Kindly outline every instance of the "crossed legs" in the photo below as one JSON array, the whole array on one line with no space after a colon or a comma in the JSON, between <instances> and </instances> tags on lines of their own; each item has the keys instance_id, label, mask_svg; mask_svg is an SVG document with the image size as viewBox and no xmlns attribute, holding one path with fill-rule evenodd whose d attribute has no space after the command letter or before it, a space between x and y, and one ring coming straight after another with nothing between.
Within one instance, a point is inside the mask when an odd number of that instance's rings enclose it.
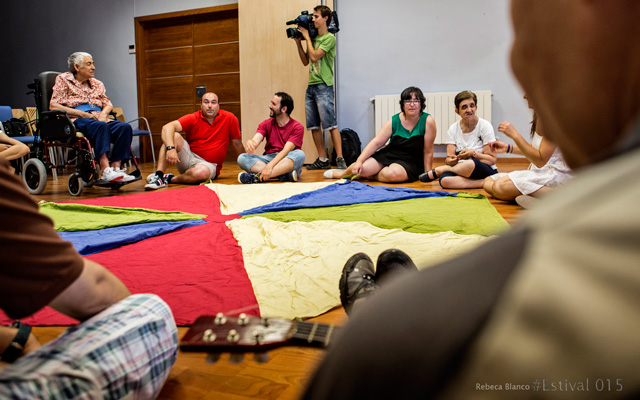
<instances>
[{"instance_id":1,"label":"crossed legs","mask_svg":"<svg viewBox=\"0 0 640 400\"><path fill-rule=\"evenodd\" d=\"M494 180L491 176L484 179L483 186L484 190L493 197L501 200L512 201L522 194L515 185L508 175ZM541 197L552 189L546 186L543 186L534 192L527 194L534 197Z\"/></svg>"},{"instance_id":2,"label":"crossed legs","mask_svg":"<svg viewBox=\"0 0 640 400\"><path fill-rule=\"evenodd\" d=\"M359 175L364 178L381 182L393 183L398 182L404 182L408 180L408 176L406 171L400 164L393 163L388 166L385 166L373 158L368 158L362 165L361 171ZM331 170L331 178L340 179L354 174L353 169L354 164L350 164L345 171L337 170Z\"/></svg>"},{"instance_id":3,"label":"crossed legs","mask_svg":"<svg viewBox=\"0 0 640 400\"><path fill-rule=\"evenodd\" d=\"M483 188L484 179L472 179L470 178L476 167L475 162L461 162L453 166L445 165L439 166L431 170L426 172L422 175L420 180L424 182L430 182L441 177L440 184L443 188L454 189L460 189ZM443 177L442 174L451 173ZM425 175L427 179L424 179Z\"/></svg>"}]
</instances>

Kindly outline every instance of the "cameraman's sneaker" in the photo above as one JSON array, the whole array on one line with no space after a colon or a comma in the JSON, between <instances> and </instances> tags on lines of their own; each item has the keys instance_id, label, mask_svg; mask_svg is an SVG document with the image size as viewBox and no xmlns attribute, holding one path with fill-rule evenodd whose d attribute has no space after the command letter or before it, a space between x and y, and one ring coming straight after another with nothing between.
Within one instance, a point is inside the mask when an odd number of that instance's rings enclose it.
<instances>
[{"instance_id":1,"label":"cameraman's sneaker","mask_svg":"<svg viewBox=\"0 0 640 400\"><path fill-rule=\"evenodd\" d=\"M297 182L298 178L298 175L296 171L294 169L294 171L280 175L279 177L279 181L282 182Z\"/></svg>"},{"instance_id":2,"label":"cameraman's sneaker","mask_svg":"<svg viewBox=\"0 0 640 400\"><path fill-rule=\"evenodd\" d=\"M306 164L306 169L311 170L325 169L329 169L331 168L329 160L323 161L321 161L319 157L314 162L313 164L307 165Z\"/></svg>"},{"instance_id":3,"label":"cameraman's sneaker","mask_svg":"<svg viewBox=\"0 0 640 400\"><path fill-rule=\"evenodd\" d=\"M127 182L131 181L136 178L123 172L114 170L112 167L108 167L103 170L102 174L101 179L106 181L113 182L117 181L122 182Z\"/></svg>"},{"instance_id":4,"label":"cameraman's sneaker","mask_svg":"<svg viewBox=\"0 0 640 400\"><path fill-rule=\"evenodd\" d=\"M342 157L337 157L336 160L337 169L344 170L348 169L347 168L347 165L345 159Z\"/></svg>"},{"instance_id":5,"label":"cameraman's sneaker","mask_svg":"<svg viewBox=\"0 0 640 400\"><path fill-rule=\"evenodd\" d=\"M258 183L261 181L260 180L257 174L250 173L244 172L240 172L238 176L238 181L243 184L249 184Z\"/></svg>"}]
</instances>

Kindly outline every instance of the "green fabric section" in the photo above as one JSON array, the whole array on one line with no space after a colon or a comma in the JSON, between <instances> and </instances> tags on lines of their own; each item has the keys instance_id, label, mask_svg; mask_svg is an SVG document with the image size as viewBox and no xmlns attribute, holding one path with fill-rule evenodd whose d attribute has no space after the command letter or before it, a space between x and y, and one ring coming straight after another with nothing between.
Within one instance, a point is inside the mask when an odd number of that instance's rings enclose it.
<instances>
[{"instance_id":1,"label":"green fabric section","mask_svg":"<svg viewBox=\"0 0 640 400\"><path fill-rule=\"evenodd\" d=\"M193 214L176 211L161 211L149 209L85 205L80 204L44 202L40 204L40 212L50 217L54 222L54 228L58 231L79 231L99 229L132 224L153 222L174 221L181 221L206 218L208 216L203 214Z\"/></svg>"},{"instance_id":2,"label":"green fabric section","mask_svg":"<svg viewBox=\"0 0 640 400\"><path fill-rule=\"evenodd\" d=\"M454 197L415 199L377 203L366 203L342 206L315 208L307 208L289 211L265 213L245 216L242 218L249 218L253 216L259 216L282 222L300 221L307 222L325 220L333 220L345 222L358 221L368 222L377 227L385 229L401 229L408 232L421 233L431 233L451 231L458 234L468 235L473 234L488 236L509 228L509 224L503 219L485 196L478 194L461 193Z\"/></svg>"}]
</instances>

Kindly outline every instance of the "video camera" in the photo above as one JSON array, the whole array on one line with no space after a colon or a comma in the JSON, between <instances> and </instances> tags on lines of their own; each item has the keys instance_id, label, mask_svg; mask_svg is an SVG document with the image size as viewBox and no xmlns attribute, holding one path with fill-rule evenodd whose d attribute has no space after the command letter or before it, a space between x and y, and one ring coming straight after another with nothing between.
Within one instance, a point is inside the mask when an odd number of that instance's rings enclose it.
<instances>
[{"instance_id":1,"label":"video camera","mask_svg":"<svg viewBox=\"0 0 640 400\"><path fill-rule=\"evenodd\" d=\"M311 39L315 38L317 36L318 32L313 23L312 16L313 15L309 15L309 12L305 10L306 11L301 11L301 15L300 15L293 20L286 22L286 25L291 25L296 24L300 27L304 27L309 31L309 35ZM333 11L330 25L328 27L328 32L336 34L339 30L339 24L337 14L335 11ZM287 28L286 33L288 38L295 38L302 37L302 34L295 28Z\"/></svg>"}]
</instances>

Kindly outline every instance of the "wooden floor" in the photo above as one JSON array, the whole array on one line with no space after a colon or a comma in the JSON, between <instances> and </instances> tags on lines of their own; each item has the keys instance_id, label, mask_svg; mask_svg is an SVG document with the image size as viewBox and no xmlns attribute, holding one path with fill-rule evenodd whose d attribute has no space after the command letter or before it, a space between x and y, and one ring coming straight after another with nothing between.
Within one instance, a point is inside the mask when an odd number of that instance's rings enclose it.
<instances>
[{"instance_id":1,"label":"wooden floor","mask_svg":"<svg viewBox=\"0 0 640 400\"><path fill-rule=\"evenodd\" d=\"M215 364L206 364L204 354L190 353L179 353L178 358L158 399L295 399L299 396L315 366L323 355L323 351L318 349L286 347L269 352L270 360L267 364L256 363L248 354L244 362L238 364L230 363L226 354ZM95 187L86 189L82 196L74 198L67 192L67 183L68 175L64 174L55 182L50 176L44 193L33 197L38 201L44 200L57 202L71 200L132 194L144 191L144 179L125 186L118 190ZM523 210L517 205L489 198L491 202L506 221L513 225ZM346 322L346 315L341 307L310 320L312 321L340 325ZM225 164L222 175L216 182L223 184L238 184L237 176L241 169L235 164ZM34 332L44 344L59 335L67 327L34 327ZM498 165L500 172L508 172L527 168L528 164L522 159L500 159ZM300 178L301 182L324 181L323 171L310 171L304 170ZM417 182L401 185L408 187L429 190L442 190L436 181L428 184ZM148 163L141 166L143 178L154 171L154 164ZM160 190L169 190L187 186L181 185L173 185ZM475 189L467 192L486 194L482 189ZM187 328L181 327L179 331L180 338L186 332ZM436 160L436 165L440 165L443 160ZM175 169L166 171L176 173ZM380 183L370 182L375 185Z\"/></svg>"}]
</instances>

